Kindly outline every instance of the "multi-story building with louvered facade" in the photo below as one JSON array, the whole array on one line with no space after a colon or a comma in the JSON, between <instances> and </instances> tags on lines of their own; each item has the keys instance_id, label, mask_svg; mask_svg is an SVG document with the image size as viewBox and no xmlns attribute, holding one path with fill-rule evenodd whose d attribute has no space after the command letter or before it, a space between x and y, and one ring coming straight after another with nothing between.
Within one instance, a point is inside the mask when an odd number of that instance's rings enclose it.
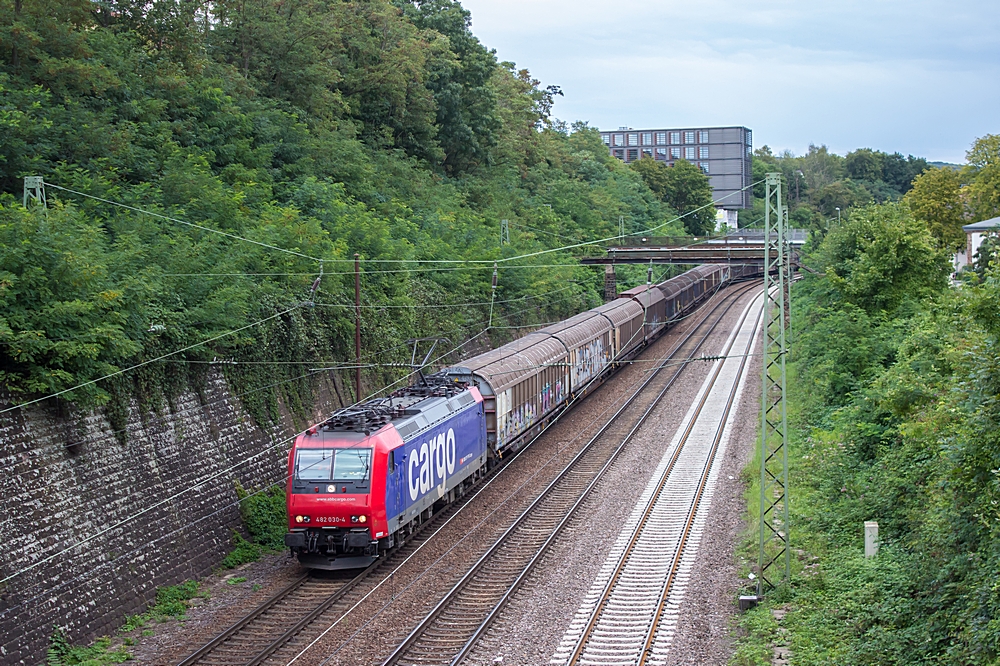
<instances>
[{"instance_id":1,"label":"multi-story building with louvered facade","mask_svg":"<svg viewBox=\"0 0 1000 666\"><path fill-rule=\"evenodd\" d=\"M672 165L679 160L686 160L696 165L709 176L717 208L730 211L752 207L751 177L752 132L744 127L710 127L704 128L661 129L643 129L621 128L617 131L601 131L601 137L613 156L628 162L647 157Z\"/></svg>"}]
</instances>

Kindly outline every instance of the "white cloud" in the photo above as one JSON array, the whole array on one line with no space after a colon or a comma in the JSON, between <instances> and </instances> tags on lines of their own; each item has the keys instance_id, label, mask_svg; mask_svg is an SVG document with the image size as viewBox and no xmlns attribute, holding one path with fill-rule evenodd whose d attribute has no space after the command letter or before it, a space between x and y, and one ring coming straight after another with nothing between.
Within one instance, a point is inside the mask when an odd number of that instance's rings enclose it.
<instances>
[{"instance_id":1,"label":"white cloud","mask_svg":"<svg viewBox=\"0 0 1000 666\"><path fill-rule=\"evenodd\" d=\"M825 143L840 153L863 146L960 162L974 137L1000 132L997 109L1000 99L1000 15L990 2L945 3L941 0L845 0L841 2L773 1L764 6L731 0L668 0L657 2L590 0L465 0L473 15L473 31L503 59L513 60L547 84L561 85L567 97L558 101L555 114L567 120L584 119L600 127L635 126L744 124L755 130L755 142L802 152L810 142Z\"/></svg>"}]
</instances>

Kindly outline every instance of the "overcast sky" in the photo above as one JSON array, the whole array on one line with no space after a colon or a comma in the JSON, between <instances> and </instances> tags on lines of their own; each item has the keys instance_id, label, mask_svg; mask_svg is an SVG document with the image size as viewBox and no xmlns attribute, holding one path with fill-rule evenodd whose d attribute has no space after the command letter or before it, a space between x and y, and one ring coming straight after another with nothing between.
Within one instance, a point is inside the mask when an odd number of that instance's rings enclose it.
<instances>
[{"instance_id":1,"label":"overcast sky","mask_svg":"<svg viewBox=\"0 0 1000 666\"><path fill-rule=\"evenodd\" d=\"M802 155L810 143L824 144L841 155L860 146L960 163L975 137L1000 132L1000 2L996 0L771 0L767 3L729 0L461 0L472 13L474 33L503 60L514 61L544 83L561 86L566 97L558 99L554 114L563 121L585 120L597 128L744 125L754 130L754 143Z\"/></svg>"}]
</instances>

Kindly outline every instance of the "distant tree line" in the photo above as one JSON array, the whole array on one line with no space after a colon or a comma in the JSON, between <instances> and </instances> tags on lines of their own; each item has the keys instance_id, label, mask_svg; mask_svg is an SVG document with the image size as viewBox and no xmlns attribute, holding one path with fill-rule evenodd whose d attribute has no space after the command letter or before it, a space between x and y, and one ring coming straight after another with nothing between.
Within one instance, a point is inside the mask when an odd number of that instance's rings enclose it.
<instances>
[{"instance_id":1,"label":"distant tree line","mask_svg":"<svg viewBox=\"0 0 1000 666\"><path fill-rule=\"evenodd\" d=\"M997 194L1000 183L1000 135L986 135L976 140L967 154L967 164L963 166L932 166L926 159L864 148L849 153L843 157L829 152L826 146L811 145L804 156L796 156L788 152L776 155L765 145L755 151L753 161L753 180L762 181L766 173L778 171L783 174L784 194L792 225L823 235L839 209L842 217L850 208L873 203L904 201L917 219L926 224L941 246L951 251L961 249L965 243L963 225L1000 215L1000 201ZM759 183L755 188L754 208L740 213L740 225L753 226L759 224L763 214L764 183Z\"/></svg>"}]
</instances>

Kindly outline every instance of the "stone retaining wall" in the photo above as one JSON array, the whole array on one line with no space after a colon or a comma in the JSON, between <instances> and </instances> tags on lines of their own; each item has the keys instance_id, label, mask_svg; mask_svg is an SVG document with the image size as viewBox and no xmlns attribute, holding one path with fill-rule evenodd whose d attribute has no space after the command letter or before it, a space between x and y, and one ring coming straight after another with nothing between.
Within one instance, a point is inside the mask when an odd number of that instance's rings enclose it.
<instances>
[{"instance_id":1,"label":"stone retaining wall","mask_svg":"<svg viewBox=\"0 0 1000 666\"><path fill-rule=\"evenodd\" d=\"M203 393L186 392L159 414L142 414L134 402L129 412L127 445L120 444L103 412L79 413L57 413L51 402L0 414L0 579L34 566L0 585L0 664L43 664L54 625L63 629L74 643L113 633L127 615L141 613L154 598L157 586L170 585L207 574L231 549L232 530L240 525L233 480L248 488L259 488L283 477L290 436L305 425L283 410L282 423L265 431L252 423L220 373L212 374ZM328 382L319 391L314 417L338 408L337 387ZM0 409L11 406L10 397L0 394Z\"/></svg>"}]
</instances>

